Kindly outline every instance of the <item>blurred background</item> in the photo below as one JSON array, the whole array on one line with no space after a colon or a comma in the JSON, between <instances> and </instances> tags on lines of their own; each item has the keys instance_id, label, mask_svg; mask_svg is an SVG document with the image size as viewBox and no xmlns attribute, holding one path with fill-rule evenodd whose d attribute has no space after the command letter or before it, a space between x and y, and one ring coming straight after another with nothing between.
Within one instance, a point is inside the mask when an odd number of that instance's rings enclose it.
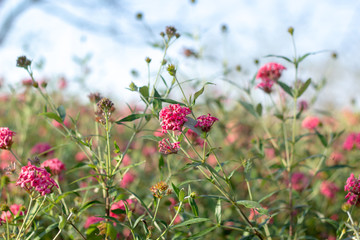
<instances>
[{"instance_id":1,"label":"blurred background","mask_svg":"<svg viewBox=\"0 0 360 240\"><path fill-rule=\"evenodd\" d=\"M197 79L203 82L214 82L217 89L231 90L231 86L223 79L228 79L241 85L246 85L261 64L271 61L277 61L288 68L283 78L284 82L293 83L292 66L283 60L263 57L269 54L283 55L291 58L294 54L291 38L287 30L291 25L295 30L294 35L298 54L322 51L307 58L300 67L300 77L303 81L310 77L319 84L326 78L327 84L320 94L319 103L343 108L360 101L359 91L360 65L359 55L360 49L360 2L353 0L344 1L322 0L283 1L279 0L263 1L228 0L224 1L208 0L157 1L131 0L0 0L0 75L2 79L3 91L9 91L9 85L16 89L27 76L26 72L16 67L16 58L22 54L33 60L36 80L46 79L49 83L49 87L56 89L60 78L65 78L68 84L66 90L70 94L86 97L90 92L100 91L104 95L110 96L117 101L130 101L138 96L126 89L132 81L138 85L147 84L147 74L146 56L152 59L150 70L151 77L156 74L162 56L160 32L165 30L165 26L175 26L181 36L170 49L168 61L178 66L182 80ZM235 90L228 93L235 96L240 93ZM254 64L255 58L260 61L259 65Z\"/></svg>"}]
</instances>

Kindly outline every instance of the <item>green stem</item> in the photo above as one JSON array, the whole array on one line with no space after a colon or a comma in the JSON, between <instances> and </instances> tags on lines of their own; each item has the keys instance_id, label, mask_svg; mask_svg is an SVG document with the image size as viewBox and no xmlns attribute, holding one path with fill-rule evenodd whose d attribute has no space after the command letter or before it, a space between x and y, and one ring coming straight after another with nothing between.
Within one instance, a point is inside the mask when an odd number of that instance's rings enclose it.
<instances>
[{"instance_id":1,"label":"green stem","mask_svg":"<svg viewBox=\"0 0 360 240\"><path fill-rule=\"evenodd\" d=\"M31 196L30 195L30 200L27 210L27 212L24 219L18 234L16 238L16 240L20 239L21 235L22 235L22 231L29 215L29 213L30 213L33 200Z\"/></svg>"},{"instance_id":2,"label":"green stem","mask_svg":"<svg viewBox=\"0 0 360 240\"><path fill-rule=\"evenodd\" d=\"M176 218L180 212L182 208L183 202L180 202L179 206L176 213L172 219L170 223L167 227L157 239L158 240L164 236L173 224L176 219Z\"/></svg>"},{"instance_id":3,"label":"green stem","mask_svg":"<svg viewBox=\"0 0 360 240\"><path fill-rule=\"evenodd\" d=\"M14 153L12 149L9 150L11 153L15 158L19 164L20 166L24 166L21 162L17 155Z\"/></svg>"},{"instance_id":4,"label":"green stem","mask_svg":"<svg viewBox=\"0 0 360 240\"><path fill-rule=\"evenodd\" d=\"M155 221L158 210L160 203L161 199L157 198L156 197L156 202L157 202L155 211L152 219L152 223L156 222Z\"/></svg>"}]
</instances>

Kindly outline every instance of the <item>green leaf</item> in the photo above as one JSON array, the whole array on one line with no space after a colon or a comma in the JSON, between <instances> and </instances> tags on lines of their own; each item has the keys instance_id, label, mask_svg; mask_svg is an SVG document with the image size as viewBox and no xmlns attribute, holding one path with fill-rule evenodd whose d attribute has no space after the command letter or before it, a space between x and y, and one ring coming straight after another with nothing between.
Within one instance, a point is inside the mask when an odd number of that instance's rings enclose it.
<instances>
[{"instance_id":1,"label":"green leaf","mask_svg":"<svg viewBox=\"0 0 360 240\"><path fill-rule=\"evenodd\" d=\"M277 81L277 82L282 89L291 96L293 97L293 92L292 88L285 83L280 81Z\"/></svg>"},{"instance_id":2,"label":"green leaf","mask_svg":"<svg viewBox=\"0 0 360 240\"><path fill-rule=\"evenodd\" d=\"M253 105L250 104L250 103L240 100L239 99L240 104L250 113L257 118L258 118L257 112L255 110L253 106Z\"/></svg>"},{"instance_id":3,"label":"green leaf","mask_svg":"<svg viewBox=\"0 0 360 240\"><path fill-rule=\"evenodd\" d=\"M162 80L167 89L169 88L165 80L161 74L160 77Z\"/></svg>"},{"instance_id":4,"label":"green leaf","mask_svg":"<svg viewBox=\"0 0 360 240\"><path fill-rule=\"evenodd\" d=\"M161 171L165 164L164 163L164 159L162 153L159 158L158 167L160 171Z\"/></svg>"},{"instance_id":5,"label":"green leaf","mask_svg":"<svg viewBox=\"0 0 360 240\"><path fill-rule=\"evenodd\" d=\"M297 97L300 97L306 90L311 83L311 78L310 78L302 85L297 94Z\"/></svg>"},{"instance_id":6,"label":"green leaf","mask_svg":"<svg viewBox=\"0 0 360 240\"><path fill-rule=\"evenodd\" d=\"M145 139L154 141L158 142L162 140L162 139L163 138L152 135L147 135L143 136L140 136Z\"/></svg>"},{"instance_id":7,"label":"green leaf","mask_svg":"<svg viewBox=\"0 0 360 240\"><path fill-rule=\"evenodd\" d=\"M218 199L215 209L215 213L216 219L218 224L221 224L222 215L221 208L221 199Z\"/></svg>"},{"instance_id":8,"label":"green leaf","mask_svg":"<svg viewBox=\"0 0 360 240\"><path fill-rule=\"evenodd\" d=\"M177 197L179 198L179 194L180 190L174 183L170 183L172 184L172 187Z\"/></svg>"},{"instance_id":9,"label":"green leaf","mask_svg":"<svg viewBox=\"0 0 360 240\"><path fill-rule=\"evenodd\" d=\"M138 88L134 82L131 82L130 86L129 84L129 89L132 91L138 91Z\"/></svg>"},{"instance_id":10,"label":"green leaf","mask_svg":"<svg viewBox=\"0 0 360 240\"><path fill-rule=\"evenodd\" d=\"M65 108L61 105L57 108L58 114L59 112L60 118L62 119L61 123L62 122L64 121L66 116L66 112Z\"/></svg>"},{"instance_id":11,"label":"green leaf","mask_svg":"<svg viewBox=\"0 0 360 240\"><path fill-rule=\"evenodd\" d=\"M123 122L130 122L140 118L145 117L149 115L151 116L151 114L130 114L132 115L127 115L129 116L125 117L124 118L117 121L114 123L121 124Z\"/></svg>"},{"instance_id":12,"label":"green leaf","mask_svg":"<svg viewBox=\"0 0 360 240\"><path fill-rule=\"evenodd\" d=\"M173 229L181 227L190 225L199 223L209 221L211 220L208 218L192 218L194 219L190 219L178 224L171 227L171 229Z\"/></svg>"},{"instance_id":13,"label":"green leaf","mask_svg":"<svg viewBox=\"0 0 360 240\"><path fill-rule=\"evenodd\" d=\"M66 218L62 217L64 216L59 216L59 222L58 227L59 229L63 229L65 227L66 223Z\"/></svg>"},{"instance_id":14,"label":"green leaf","mask_svg":"<svg viewBox=\"0 0 360 240\"><path fill-rule=\"evenodd\" d=\"M182 188L179 192L179 201L182 202L183 202L185 197L185 193L183 189Z\"/></svg>"},{"instance_id":15,"label":"green leaf","mask_svg":"<svg viewBox=\"0 0 360 240\"><path fill-rule=\"evenodd\" d=\"M259 204L260 203L270 197L276 193L277 193L281 190L277 190L275 191L270 193L265 196L259 200Z\"/></svg>"},{"instance_id":16,"label":"green leaf","mask_svg":"<svg viewBox=\"0 0 360 240\"><path fill-rule=\"evenodd\" d=\"M268 210L264 209L258 202L247 200L240 200L235 203L242 205L247 208L254 208L261 214L266 214L266 215L268 214Z\"/></svg>"},{"instance_id":17,"label":"green leaf","mask_svg":"<svg viewBox=\"0 0 360 240\"><path fill-rule=\"evenodd\" d=\"M41 116L44 116L48 118L56 120L57 122L62 123L62 119L55 113L51 112L46 112L38 114Z\"/></svg>"},{"instance_id":18,"label":"green leaf","mask_svg":"<svg viewBox=\"0 0 360 240\"><path fill-rule=\"evenodd\" d=\"M196 100L204 91L205 86L204 85L201 89L194 94L193 102L192 102L194 105Z\"/></svg>"},{"instance_id":19,"label":"green leaf","mask_svg":"<svg viewBox=\"0 0 360 240\"><path fill-rule=\"evenodd\" d=\"M182 106L187 106L185 104L171 99L159 98L159 100L162 100L160 101L172 104L178 104Z\"/></svg>"},{"instance_id":20,"label":"green leaf","mask_svg":"<svg viewBox=\"0 0 360 240\"><path fill-rule=\"evenodd\" d=\"M208 228L191 236L189 239L193 239L201 237L211 232L217 228L217 226L212 226L214 227Z\"/></svg>"},{"instance_id":21,"label":"green leaf","mask_svg":"<svg viewBox=\"0 0 360 240\"><path fill-rule=\"evenodd\" d=\"M257 114L260 116L262 116L262 112L263 108L261 103L259 103L258 105L257 103L256 110Z\"/></svg>"},{"instance_id":22,"label":"green leaf","mask_svg":"<svg viewBox=\"0 0 360 240\"><path fill-rule=\"evenodd\" d=\"M114 153L117 153L115 154L120 153L121 153L121 151L118 145L117 144L116 140L114 140L114 149L115 147Z\"/></svg>"},{"instance_id":23,"label":"green leaf","mask_svg":"<svg viewBox=\"0 0 360 240\"><path fill-rule=\"evenodd\" d=\"M139 88L140 95L141 94L144 98L148 103L149 92L149 88L147 86L143 86Z\"/></svg>"},{"instance_id":24,"label":"green leaf","mask_svg":"<svg viewBox=\"0 0 360 240\"><path fill-rule=\"evenodd\" d=\"M323 146L326 147L328 146L328 143L326 137L320 133L316 130L315 129L316 134L320 140Z\"/></svg>"},{"instance_id":25,"label":"green leaf","mask_svg":"<svg viewBox=\"0 0 360 240\"><path fill-rule=\"evenodd\" d=\"M348 165L335 165L333 166L325 167L319 170L318 173L320 172L332 170L335 170L343 168L349 168L354 169L355 167Z\"/></svg>"},{"instance_id":26,"label":"green leaf","mask_svg":"<svg viewBox=\"0 0 360 240\"><path fill-rule=\"evenodd\" d=\"M291 63L293 63L293 61L286 57L285 56L277 55L269 54L271 55L267 55L264 57L272 57L281 58Z\"/></svg>"}]
</instances>

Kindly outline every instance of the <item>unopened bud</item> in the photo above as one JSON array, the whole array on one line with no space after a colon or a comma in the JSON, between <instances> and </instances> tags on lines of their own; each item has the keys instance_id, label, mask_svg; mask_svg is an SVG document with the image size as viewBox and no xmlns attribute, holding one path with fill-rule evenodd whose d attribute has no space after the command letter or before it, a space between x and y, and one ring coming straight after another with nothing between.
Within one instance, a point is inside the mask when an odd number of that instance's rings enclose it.
<instances>
[{"instance_id":1,"label":"unopened bud","mask_svg":"<svg viewBox=\"0 0 360 240\"><path fill-rule=\"evenodd\" d=\"M288 31L293 37L294 29L293 27L289 27L288 30Z\"/></svg>"},{"instance_id":2,"label":"unopened bud","mask_svg":"<svg viewBox=\"0 0 360 240\"><path fill-rule=\"evenodd\" d=\"M152 59L148 57L146 57L145 60L147 63L150 63Z\"/></svg>"}]
</instances>

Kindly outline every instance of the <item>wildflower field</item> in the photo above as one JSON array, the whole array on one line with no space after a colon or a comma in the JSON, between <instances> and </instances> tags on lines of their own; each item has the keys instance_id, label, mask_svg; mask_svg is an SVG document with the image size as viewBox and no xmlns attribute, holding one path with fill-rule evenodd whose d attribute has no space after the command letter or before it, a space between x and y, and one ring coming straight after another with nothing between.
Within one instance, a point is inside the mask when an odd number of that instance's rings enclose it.
<instances>
[{"instance_id":1,"label":"wildflower field","mask_svg":"<svg viewBox=\"0 0 360 240\"><path fill-rule=\"evenodd\" d=\"M39 81L31 56L14 56L13 62L18 66L18 71L26 71L29 77L10 92L1 91L0 124L1 205L0 236L5 239L224 239L360 239L359 226L360 183L358 164L360 137L359 129L360 115L350 110L319 109L314 107L324 84L318 79L304 79L300 70L303 63L310 60L316 53L297 54L293 27L287 30L295 51L287 56L270 55L256 62L257 71L245 73L247 81L240 83L228 77L229 72L241 73L241 66L224 66L224 82L215 84L207 81L181 79L176 61L168 58L167 51L182 37L175 27L169 25L158 37L164 43L160 47L164 58L158 63L145 56L144 66L157 70L155 75L149 75L145 85L130 84L127 88L139 97L137 104L111 101L111 97L96 92L88 93L88 100L84 102L63 93L62 89L66 88L66 79L60 79L58 88L51 88L46 81ZM187 49L183 53L187 57L197 59L201 57L195 50ZM230 93L222 90L223 85L231 86ZM335 59L337 55L325 51L330 59ZM295 73L290 77L283 77L287 71Z\"/></svg>"}]
</instances>

